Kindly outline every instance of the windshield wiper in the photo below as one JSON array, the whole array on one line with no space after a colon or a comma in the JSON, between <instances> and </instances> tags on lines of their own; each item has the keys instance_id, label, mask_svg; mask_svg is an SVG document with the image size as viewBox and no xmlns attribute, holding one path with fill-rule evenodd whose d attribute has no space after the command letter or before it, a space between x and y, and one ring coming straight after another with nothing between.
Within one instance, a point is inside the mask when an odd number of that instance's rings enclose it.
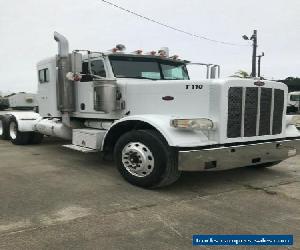
<instances>
[{"instance_id":1,"label":"windshield wiper","mask_svg":"<svg viewBox=\"0 0 300 250\"><path fill-rule=\"evenodd\" d=\"M159 79L155 79L146 77L138 76L139 77L134 77L138 79L144 79L153 80L157 80Z\"/></svg>"},{"instance_id":2,"label":"windshield wiper","mask_svg":"<svg viewBox=\"0 0 300 250\"><path fill-rule=\"evenodd\" d=\"M155 79L146 77L138 76L134 77L126 76L116 76L122 78L127 78L140 79L144 79L156 81L154 80L161 80L159 79Z\"/></svg>"},{"instance_id":3,"label":"windshield wiper","mask_svg":"<svg viewBox=\"0 0 300 250\"><path fill-rule=\"evenodd\" d=\"M185 79L177 77L173 77L175 78L164 78L164 80L185 80Z\"/></svg>"}]
</instances>

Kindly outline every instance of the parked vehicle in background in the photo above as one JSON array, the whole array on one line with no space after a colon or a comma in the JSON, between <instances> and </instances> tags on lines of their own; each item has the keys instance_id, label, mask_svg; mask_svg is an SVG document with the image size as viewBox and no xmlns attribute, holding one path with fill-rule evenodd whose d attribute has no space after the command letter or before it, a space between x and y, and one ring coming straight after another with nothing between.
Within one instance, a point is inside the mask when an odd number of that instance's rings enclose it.
<instances>
[{"instance_id":1,"label":"parked vehicle in background","mask_svg":"<svg viewBox=\"0 0 300 250\"><path fill-rule=\"evenodd\" d=\"M220 67L214 64L192 63L174 56L169 56L169 50L165 48L147 53L139 50L126 54L124 45L118 45L108 52L96 52L76 50L70 53L67 38L56 32L53 36L58 43L58 55L40 61L37 66L38 80L38 95L39 113L31 112L8 112L1 117L0 137L10 139L13 144L20 145L41 143L44 135L63 138L73 142L63 147L87 153L94 152L102 152L113 156L120 174L129 182L135 185L148 188L165 186L174 182L179 178L182 171L214 171L247 166L258 167L270 167L300 152L300 133L295 126L300 120L298 115L286 115L288 90L285 84L268 80L229 78L219 79ZM190 80L187 68L189 64L207 67L207 79Z\"/></svg>"},{"instance_id":2,"label":"parked vehicle in background","mask_svg":"<svg viewBox=\"0 0 300 250\"><path fill-rule=\"evenodd\" d=\"M38 107L37 98L37 94L21 92L19 93L15 93L8 95L4 97L0 97L0 109L3 110L7 109L20 110L33 110L37 108Z\"/></svg>"},{"instance_id":3,"label":"parked vehicle in background","mask_svg":"<svg viewBox=\"0 0 300 250\"><path fill-rule=\"evenodd\" d=\"M295 113L299 112L300 108L300 92L290 92L288 95L288 103L287 112L290 113Z\"/></svg>"}]
</instances>

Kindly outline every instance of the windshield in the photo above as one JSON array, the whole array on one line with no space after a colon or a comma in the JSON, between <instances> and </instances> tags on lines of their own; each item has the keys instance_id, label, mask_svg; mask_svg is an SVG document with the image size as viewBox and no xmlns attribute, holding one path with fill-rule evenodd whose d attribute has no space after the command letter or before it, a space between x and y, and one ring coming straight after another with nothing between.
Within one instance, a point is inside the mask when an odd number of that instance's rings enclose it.
<instances>
[{"instance_id":1,"label":"windshield","mask_svg":"<svg viewBox=\"0 0 300 250\"><path fill-rule=\"evenodd\" d=\"M300 95L291 95L291 96L290 100L293 101L300 101Z\"/></svg>"},{"instance_id":2,"label":"windshield","mask_svg":"<svg viewBox=\"0 0 300 250\"><path fill-rule=\"evenodd\" d=\"M181 62L170 61L158 58L135 57L119 56L109 56L109 57L115 77L122 78L135 78L140 79L163 80L188 80L189 78L187 70L185 64Z\"/></svg>"}]
</instances>

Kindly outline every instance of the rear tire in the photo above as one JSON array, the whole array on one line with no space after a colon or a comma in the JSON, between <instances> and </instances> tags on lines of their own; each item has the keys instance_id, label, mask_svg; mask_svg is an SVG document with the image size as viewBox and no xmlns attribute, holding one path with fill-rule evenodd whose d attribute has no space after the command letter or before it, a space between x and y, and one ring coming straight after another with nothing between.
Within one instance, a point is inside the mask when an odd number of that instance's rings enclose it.
<instances>
[{"instance_id":1,"label":"rear tire","mask_svg":"<svg viewBox=\"0 0 300 250\"><path fill-rule=\"evenodd\" d=\"M44 136L44 135L37 132L30 132L30 135L29 144L38 144L42 143Z\"/></svg>"},{"instance_id":2,"label":"rear tire","mask_svg":"<svg viewBox=\"0 0 300 250\"><path fill-rule=\"evenodd\" d=\"M146 188L155 188L169 185L176 181L180 176L181 172L178 170L176 152L171 148L168 145L164 138L157 132L153 130L134 130L122 135L117 142L114 149L114 157L120 174L130 183L134 185Z\"/></svg>"},{"instance_id":3,"label":"rear tire","mask_svg":"<svg viewBox=\"0 0 300 250\"><path fill-rule=\"evenodd\" d=\"M9 116L7 115L1 115L0 118L0 139L4 140L8 140L10 139L9 132Z\"/></svg>"},{"instance_id":4,"label":"rear tire","mask_svg":"<svg viewBox=\"0 0 300 250\"><path fill-rule=\"evenodd\" d=\"M13 116L12 116L9 121L9 134L11 142L16 145L25 145L29 144L31 132L23 132L19 131L18 127L18 123L15 117Z\"/></svg>"}]
</instances>

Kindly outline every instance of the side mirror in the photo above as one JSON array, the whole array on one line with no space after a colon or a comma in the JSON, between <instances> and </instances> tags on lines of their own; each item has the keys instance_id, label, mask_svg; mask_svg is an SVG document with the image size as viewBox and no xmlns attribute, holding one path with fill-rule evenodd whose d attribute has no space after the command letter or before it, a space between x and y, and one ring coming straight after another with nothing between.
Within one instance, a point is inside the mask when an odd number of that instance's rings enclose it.
<instances>
[{"instance_id":1,"label":"side mirror","mask_svg":"<svg viewBox=\"0 0 300 250\"><path fill-rule=\"evenodd\" d=\"M72 72L74 73L78 73L82 72L82 64L83 58L81 53L76 52L72 52L71 56L71 60Z\"/></svg>"}]
</instances>

